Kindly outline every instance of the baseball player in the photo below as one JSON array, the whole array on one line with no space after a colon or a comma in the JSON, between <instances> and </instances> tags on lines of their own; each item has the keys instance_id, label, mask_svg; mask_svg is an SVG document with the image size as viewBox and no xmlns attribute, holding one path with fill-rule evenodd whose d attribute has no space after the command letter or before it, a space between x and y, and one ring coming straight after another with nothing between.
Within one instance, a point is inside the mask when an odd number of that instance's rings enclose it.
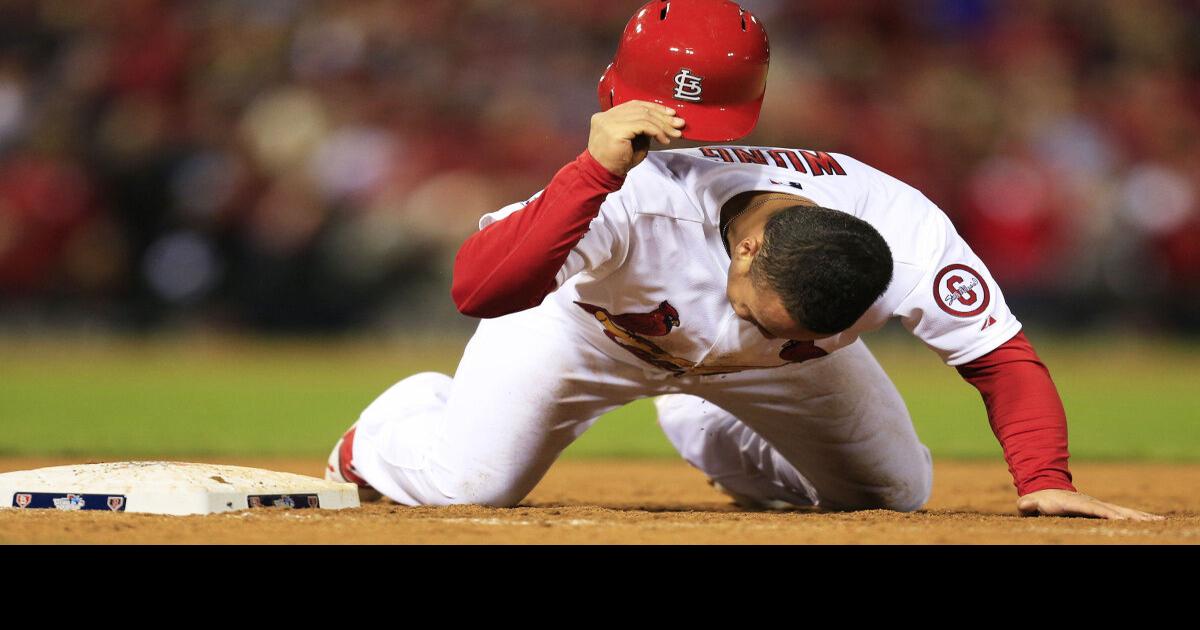
<instances>
[{"instance_id":1,"label":"baseball player","mask_svg":"<svg viewBox=\"0 0 1200 630\"><path fill-rule=\"evenodd\" d=\"M916 436L904 402L861 338L894 317L979 390L1016 485L1020 513L1149 520L1161 517L1104 502L1076 491L1069 471L1065 415L1055 387L991 276L940 209L915 189L846 155L811 150L727 145L648 152L651 139L665 146L678 138L723 143L747 135L757 122L769 59L767 36L755 16L724 0L650 1L631 21L598 90L603 111L593 116L587 148L532 198L487 214L457 255L452 295L462 313L482 318L453 377L427 372L404 379L379 396L340 439L330 456L327 478L359 484L365 499L384 495L406 505L516 505L532 490L561 452L602 414L636 399L655 396L659 424L681 455L740 505L752 508L793 506L832 510L917 510L928 500L932 481L931 454Z\"/></svg>"}]
</instances>

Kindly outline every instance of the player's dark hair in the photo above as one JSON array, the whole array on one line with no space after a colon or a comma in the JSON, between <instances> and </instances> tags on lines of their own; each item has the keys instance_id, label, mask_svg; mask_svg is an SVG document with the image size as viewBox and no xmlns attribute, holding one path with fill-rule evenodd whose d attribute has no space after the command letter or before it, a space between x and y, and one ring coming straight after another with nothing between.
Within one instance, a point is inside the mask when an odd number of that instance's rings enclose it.
<instances>
[{"instance_id":1,"label":"player's dark hair","mask_svg":"<svg viewBox=\"0 0 1200 630\"><path fill-rule=\"evenodd\" d=\"M891 282L893 265L890 249L881 235L869 224L849 214L826 208L810 206L793 206L775 213L765 224L763 244L750 269L752 281L775 291L796 323L818 334L835 334L849 328L883 293Z\"/></svg>"}]
</instances>

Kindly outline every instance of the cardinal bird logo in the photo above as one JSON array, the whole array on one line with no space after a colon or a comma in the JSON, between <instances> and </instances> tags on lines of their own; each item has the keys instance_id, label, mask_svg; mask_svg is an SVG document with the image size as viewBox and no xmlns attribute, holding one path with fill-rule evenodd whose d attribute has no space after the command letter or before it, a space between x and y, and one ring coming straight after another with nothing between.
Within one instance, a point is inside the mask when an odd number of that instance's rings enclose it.
<instances>
[{"instance_id":1,"label":"cardinal bird logo","mask_svg":"<svg viewBox=\"0 0 1200 630\"><path fill-rule=\"evenodd\" d=\"M661 302L656 309L647 313L612 314L603 307L576 301L578 306L592 315L603 325L605 335L619 345L639 358L655 366L672 372L677 375L683 374L696 365L692 362L672 355L645 337L664 337L680 325L679 312L667 301Z\"/></svg>"},{"instance_id":2,"label":"cardinal bird logo","mask_svg":"<svg viewBox=\"0 0 1200 630\"><path fill-rule=\"evenodd\" d=\"M648 313L611 314L606 309L581 302L575 302L584 310L594 315L601 312L609 320L618 327L632 334L651 336L665 336L680 324L678 311L667 301L662 301L655 310Z\"/></svg>"},{"instance_id":3,"label":"cardinal bird logo","mask_svg":"<svg viewBox=\"0 0 1200 630\"><path fill-rule=\"evenodd\" d=\"M643 361L679 376L687 374L696 375L720 375L750 369L777 367L791 363L797 363L824 356L826 352L809 341L788 341L781 349L778 357L789 363L774 365L721 364L709 365L698 365L693 361L672 355L650 339L656 337L664 337L681 325L679 312L667 301L661 302L654 310L644 313L613 314L605 308L582 302L575 301L579 307L593 316L603 327L604 334L614 342Z\"/></svg>"}]
</instances>

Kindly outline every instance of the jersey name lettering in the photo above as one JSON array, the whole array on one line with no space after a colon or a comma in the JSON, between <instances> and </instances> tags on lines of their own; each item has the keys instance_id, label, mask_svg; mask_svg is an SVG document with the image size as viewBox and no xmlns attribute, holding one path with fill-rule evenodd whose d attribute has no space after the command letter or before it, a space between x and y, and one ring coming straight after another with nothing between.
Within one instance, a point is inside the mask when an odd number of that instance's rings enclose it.
<instances>
[{"instance_id":1,"label":"jersey name lettering","mask_svg":"<svg viewBox=\"0 0 1200 630\"><path fill-rule=\"evenodd\" d=\"M845 169L829 154L822 151L815 151L783 149L750 149L738 147L702 147L699 152L707 158L732 163L771 165L817 176L826 175L846 175Z\"/></svg>"}]
</instances>

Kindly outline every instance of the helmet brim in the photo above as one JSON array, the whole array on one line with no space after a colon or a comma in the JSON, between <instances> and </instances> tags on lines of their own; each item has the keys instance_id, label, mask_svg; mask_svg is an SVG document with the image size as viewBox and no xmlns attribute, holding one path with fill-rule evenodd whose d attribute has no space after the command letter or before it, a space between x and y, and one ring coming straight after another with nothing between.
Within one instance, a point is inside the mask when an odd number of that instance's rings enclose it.
<instances>
[{"instance_id":1,"label":"helmet brim","mask_svg":"<svg viewBox=\"0 0 1200 630\"><path fill-rule=\"evenodd\" d=\"M613 106L633 100L639 100L658 103L676 109L676 115L686 121L681 133L685 139L704 142L727 142L743 138L753 131L759 118L764 94L754 100L733 104L687 102L675 99L664 99L657 95L641 91L626 84L614 73L606 73L605 78L610 89ZM609 109L608 95L600 94L603 109Z\"/></svg>"}]
</instances>

